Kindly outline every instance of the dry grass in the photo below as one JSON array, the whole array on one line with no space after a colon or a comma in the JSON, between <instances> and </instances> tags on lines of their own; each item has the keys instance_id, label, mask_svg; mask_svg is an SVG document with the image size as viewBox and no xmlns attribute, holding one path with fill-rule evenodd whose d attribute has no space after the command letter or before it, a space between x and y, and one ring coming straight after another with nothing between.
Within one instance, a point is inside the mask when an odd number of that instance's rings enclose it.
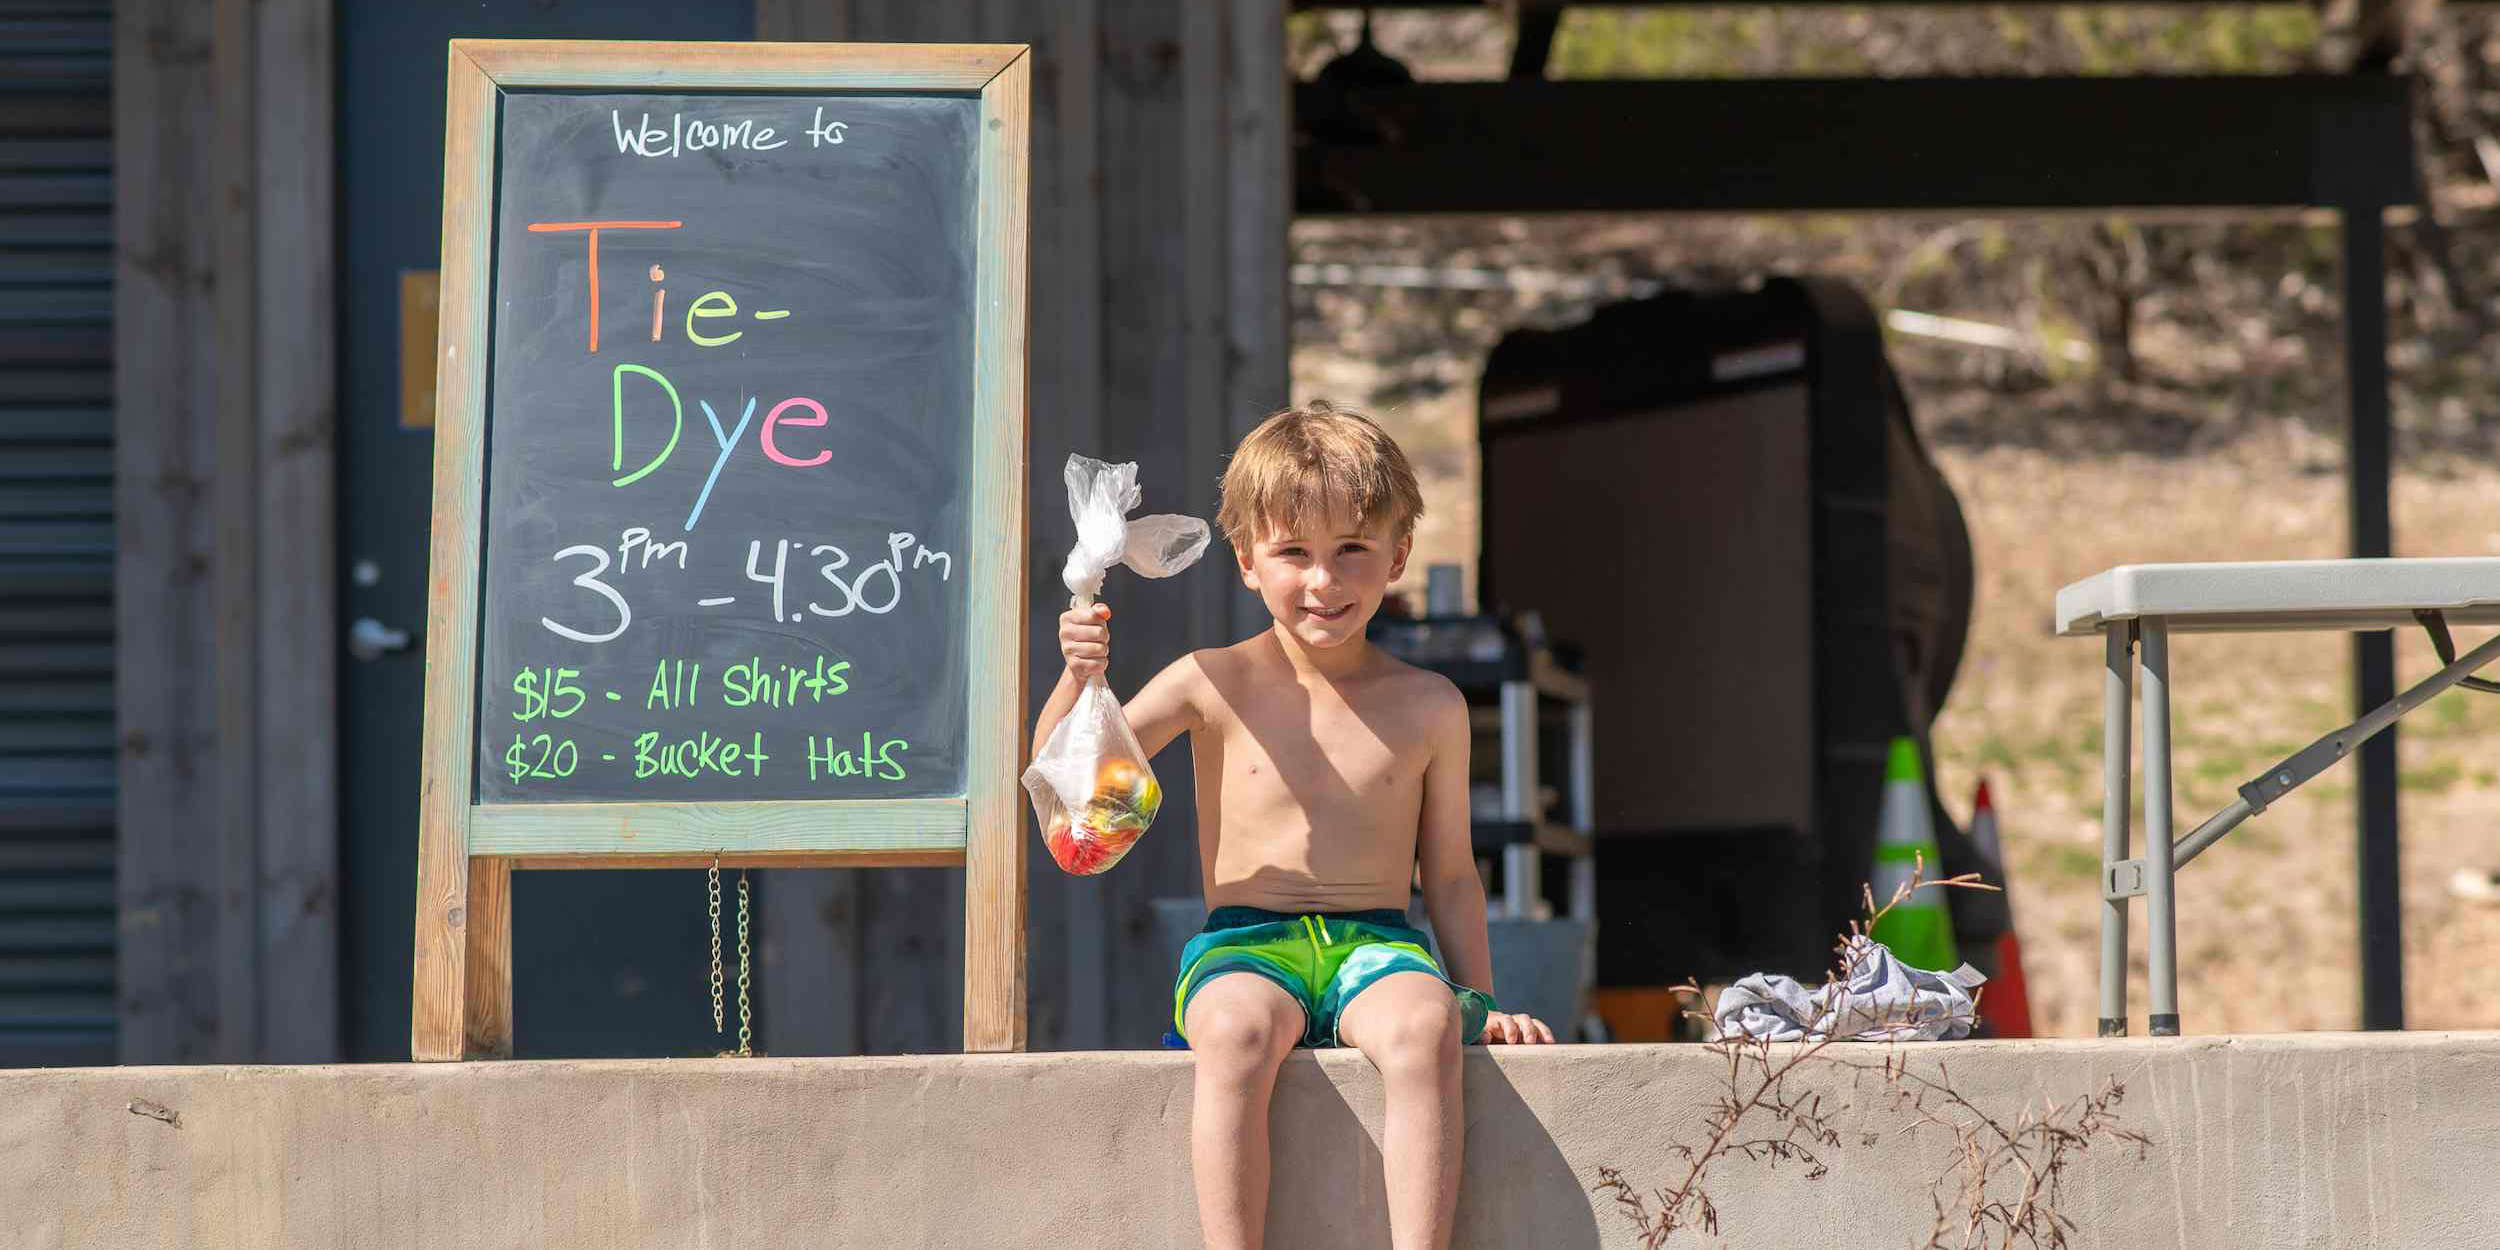
<instances>
[{"instance_id":1,"label":"dry grass","mask_svg":"<svg viewBox=\"0 0 2500 1250\"><path fill-rule=\"evenodd\" d=\"M2339 446L2285 422L2212 451L2180 456L1939 444L1935 455L1968 512L1980 580L1965 666L1935 730L1940 785L1958 811L1985 775L2000 812L2036 1025L2044 1035L2090 1036L2096 1013L2100 726L2097 643L2050 636L2047 619L2058 587L2121 562L2335 557L2346 541ZM2352 774L2348 765L2331 770L2219 844L2180 877L2182 1020L2188 1033L2347 1029L2359 1023ZM2500 910L2455 900L2445 886L2455 868L2500 866L2500 697L2452 691L2399 726L2408 1025L2417 1028L2500 1028L2500 984L2486 969L2500 945ZM2350 639L2338 634L2182 636L2174 644L2175 771L2181 832L2218 808L2255 772L2350 719ZM1429 505L1405 589L1420 601L1423 566L1441 560L1472 566L1477 546L1472 386L1462 385L1382 414L1400 439L1413 442ZM2500 554L2500 465L2400 470L2394 493L2399 555ZM1297 394L1360 394L1372 371L1338 353L1307 347L1296 355ZM2425 638L2413 631L2398 636L2399 683L2416 681L2438 667ZM2130 1004L2139 1031L2144 1010L2142 906L2136 907Z\"/></svg>"},{"instance_id":2,"label":"dry grass","mask_svg":"<svg viewBox=\"0 0 2500 1250\"><path fill-rule=\"evenodd\" d=\"M2027 450L1941 451L1938 458L1969 513L1980 577L1968 662L1936 729L1940 784L1948 795L1968 795L1985 774L1999 801L2035 1018L2045 1033L2089 1035L2097 961L2099 646L2048 635L2048 608L2059 585L2121 562L2333 557L2344 543L2342 478L2296 467L2318 461L2287 434L2203 457L2069 456ZM2352 771L2344 765L2326 773L2201 857L2180 878L2181 1000L2190 1033L2352 1028L2358 1021ZM2400 725L2408 1025L2421 1028L2500 1027L2500 989L2486 969L2500 942L2500 911L2456 901L2444 886L2454 868L2500 864L2500 698L2452 691ZM2350 719L2349 638L2338 634L2183 636L2174 641L2175 770L2181 830L2221 807L2248 776ZM2405 472L2394 487L2399 554L2500 554L2500 468L2444 474ZM2398 635L2399 683L2417 680L2438 667L2424 638ZM2137 907L2131 1007L2144 1011L2142 908Z\"/></svg>"}]
</instances>

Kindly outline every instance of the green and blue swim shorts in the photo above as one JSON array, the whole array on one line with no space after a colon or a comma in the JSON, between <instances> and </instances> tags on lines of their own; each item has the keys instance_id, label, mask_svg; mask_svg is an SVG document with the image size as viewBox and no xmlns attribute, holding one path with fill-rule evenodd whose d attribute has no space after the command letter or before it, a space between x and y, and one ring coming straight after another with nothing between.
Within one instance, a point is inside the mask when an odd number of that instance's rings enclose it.
<instances>
[{"instance_id":1,"label":"green and blue swim shorts","mask_svg":"<svg viewBox=\"0 0 2500 1250\"><path fill-rule=\"evenodd\" d=\"M1235 972L1261 976L1291 994L1304 1011L1307 1024L1300 1045L1308 1047L1336 1046L1342 1011L1362 991L1385 976L1402 971L1423 971L1448 983L1460 1007L1464 1045L1479 1042L1489 1013L1499 1009L1490 995L1448 981L1424 945L1425 934L1407 925L1404 913L1393 909L1296 915L1243 906L1214 908L1201 932L1184 946L1175 990L1174 1033L1185 1040L1185 1013L1193 993L1217 977Z\"/></svg>"}]
</instances>

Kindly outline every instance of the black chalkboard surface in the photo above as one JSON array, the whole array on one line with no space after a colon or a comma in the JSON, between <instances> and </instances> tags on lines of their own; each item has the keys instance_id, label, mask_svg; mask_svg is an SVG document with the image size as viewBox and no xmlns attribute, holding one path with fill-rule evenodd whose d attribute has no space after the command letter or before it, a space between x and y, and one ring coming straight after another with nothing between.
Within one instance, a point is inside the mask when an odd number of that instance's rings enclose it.
<instances>
[{"instance_id":1,"label":"black chalkboard surface","mask_svg":"<svg viewBox=\"0 0 2500 1250\"><path fill-rule=\"evenodd\" d=\"M873 97L856 93L645 95L517 91L502 99L494 231L474 789L480 803L902 798L963 795L967 700L966 579L975 296L977 94Z\"/></svg>"}]
</instances>

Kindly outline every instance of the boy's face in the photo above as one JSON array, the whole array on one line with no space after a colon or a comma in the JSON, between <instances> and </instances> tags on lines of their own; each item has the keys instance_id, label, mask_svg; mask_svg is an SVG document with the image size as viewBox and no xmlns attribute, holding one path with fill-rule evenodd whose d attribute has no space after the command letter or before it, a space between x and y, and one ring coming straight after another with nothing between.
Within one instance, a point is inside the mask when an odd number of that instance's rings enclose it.
<instances>
[{"instance_id":1,"label":"boy's face","mask_svg":"<svg viewBox=\"0 0 2500 1250\"><path fill-rule=\"evenodd\" d=\"M1411 536L1397 537L1386 519L1364 528L1348 516L1268 525L1247 554L1236 552L1244 584L1258 593L1273 618L1307 646L1331 648L1363 636L1365 627L1380 605L1390 584L1400 576L1411 547Z\"/></svg>"}]
</instances>

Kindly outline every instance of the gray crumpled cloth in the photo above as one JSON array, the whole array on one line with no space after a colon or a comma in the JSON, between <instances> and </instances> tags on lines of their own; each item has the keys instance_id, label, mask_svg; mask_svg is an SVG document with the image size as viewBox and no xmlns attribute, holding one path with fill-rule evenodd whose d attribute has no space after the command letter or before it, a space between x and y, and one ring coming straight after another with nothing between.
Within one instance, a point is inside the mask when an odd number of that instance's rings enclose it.
<instances>
[{"instance_id":1,"label":"gray crumpled cloth","mask_svg":"<svg viewBox=\"0 0 2500 1250\"><path fill-rule=\"evenodd\" d=\"M1948 974L1902 964L1887 947L1861 935L1850 938L1842 953L1848 976L1810 990L1792 977L1754 972L1722 991L1713 1013L1717 1039L1914 1041L1959 1039L1969 1034L1977 1018L1971 992L1987 979L1967 964Z\"/></svg>"}]
</instances>

